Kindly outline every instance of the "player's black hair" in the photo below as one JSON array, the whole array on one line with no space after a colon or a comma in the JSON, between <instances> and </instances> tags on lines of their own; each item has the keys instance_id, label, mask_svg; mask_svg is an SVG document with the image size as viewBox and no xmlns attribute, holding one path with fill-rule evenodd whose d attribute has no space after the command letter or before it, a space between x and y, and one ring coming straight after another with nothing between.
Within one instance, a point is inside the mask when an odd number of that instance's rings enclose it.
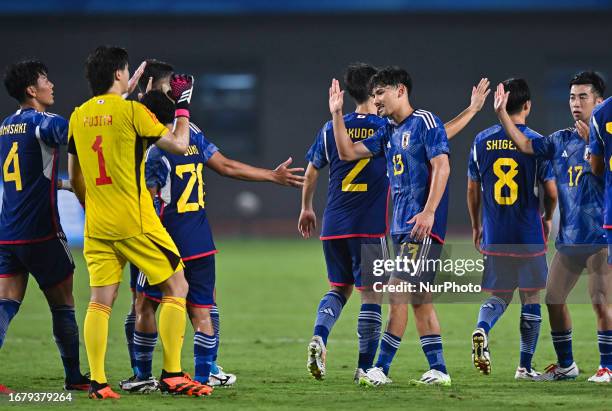
<instances>
[{"instance_id":1,"label":"player's black hair","mask_svg":"<svg viewBox=\"0 0 612 411\"><path fill-rule=\"evenodd\" d=\"M112 86L114 82L115 71L124 70L128 63L128 53L124 48L112 46L98 46L88 57L86 63L86 77L89 83L90 89L93 95L100 95L106 93Z\"/></svg>"},{"instance_id":2,"label":"player's black hair","mask_svg":"<svg viewBox=\"0 0 612 411\"><path fill-rule=\"evenodd\" d=\"M26 89L30 86L36 85L40 75L47 75L48 70L45 64L37 60L25 60L10 65L6 68L4 76L4 84L8 94L22 104L27 98Z\"/></svg>"},{"instance_id":3,"label":"player's black hair","mask_svg":"<svg viewBox=\"0 0 612 411\"><path fill-rule=\"evenodd\" d=\"M138 82L140 92L145 93L148 84L149 78L153 77L153 86L159 80L171 76L174 72L174 68L171 64L161 61L154 59L147 59L145 69L141 77Z\"/></svg>"},{"instance_id":4,"label":"player's black hair","mask_svg":"<svg viewBox=\"0 0 612 411\"><path fill-rule=\"evenodd\" d=\"M371 77L368 87L369 92L371 93L375 87L382 86L395 86L402 84L406 87L409 96L412 90L412 79L407 71L397 66L389 66L380 70Z\"/></svg>"},{"instance_id":5,"label":"player's black hair","mask_svg":"<svg viewBox=\"0 0 612 411\"><path fill-rule=\"evenodd\" d=\"M598 97L603 97L605 90L605 82L601 76L597 73L593 71L582 71L575 74L569 83L570 88L574 85L591 85L594 93Z\"/></svg>"},{"instance_id":6,"label":"player's black hair","mask_svg":"<svg viewBox=\"0 0 612 411\"><path fill-rule=\"evenodd\" d=\"M148 108L157 118L162 124L168 124L174 121L175 103L161 91L157 90L151 90L143 96L140 102Z\"/></svg>"},{"instance_id":7,"label":"player's black hair","mask_svg":"<svg viewBox=\"0 0 612 411\"><path fill-rule=\"evenodd\" d=\"M522 110L525 103L531 100L530 91L526 81L521 78L510 78L502 82L505 91L510 92L507 103L506 110L510 115L520 113Z\"/></svg>"},{"instance_id":8,"label":"player's black hair","mask_svg":"<svg viewBox=\"0 0 612 411\"><path fill-rule=\"evenodd\" d=\"M364 63L359 62L355 63L351 63L347 68L344 75L344 84L350 96L354 99L357 104L361 104L367 101L370 96L368 85L369 81L373 75L377 73L377 69L371 65Z\"/></svg>"}]
</instances>

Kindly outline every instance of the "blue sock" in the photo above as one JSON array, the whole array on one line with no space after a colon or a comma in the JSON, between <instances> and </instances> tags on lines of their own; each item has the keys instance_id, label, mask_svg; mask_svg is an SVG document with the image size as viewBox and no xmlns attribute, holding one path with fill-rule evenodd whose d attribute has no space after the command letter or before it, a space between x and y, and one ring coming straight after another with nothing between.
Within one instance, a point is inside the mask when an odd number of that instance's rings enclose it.
<instances>
[{"instance_id":1,"label":"blue sock","mask_svg":"<svg viewBox=\"0 0 612 411\"><path fill-rule=\"evenodd\" d=\"M9 325L11 321L18 311L20 306L21 302L15 300L7 299L0 299L0 347L2 347L6 334Z\"/></svg>"},{"instance_id":2,"label":"blue sock","mask_svg":"<svg viewBox=\"0 0 612 411\"><path fill-rule=\"evenodd\" d=\"M365 370L372 368L373 363L380 339L382 325L381 306L377 304L362 304L359 315L358 320L359 357L358 362L358 368Z\"/></svg>"},{"instance_id":3,"label":"blue sock","mask_svg":"<svg viewBox=\"0 0 612 411\"><path fill-rule=\"evenodd\" d=\"M153 352L157 342L158 334L157 332L153 333L146 333L135 331L134 334L134 353L136 369L136 374L139 379L149 379L152 375L152 368Z\"/></svg>"},{"instance_id":4,"label":"blue sock","mask_svg":"<svg viewBox=\"0 0 612 411\"><path fill-rule=\"evenodd\" d=\"M211 367L211 373L216 374L220 371L216 363L217 358L220 339L220 317L218 307L215 303L210 310L210 314L212 322L215 335L216 341L215 349L213 357L213 363Z\"/></svg>"},{"instance_id":5,"label":"blue sock","mask_svg":"<svg viewBox=\"0 0 612 411\"><path fill-rule=\"evenodd\" d=\"M444 359L443 354L443 349L441 336L436 334L432 334L420 337L421 346L424 353L431 369L435 369L444 373L447 374L447 370Z\"/></svg>"},{"instance_id":6,"label":"blue sock","mask_svg":"<svg viewBox=\"0 0 612 411\"><path fill-rule=\"evenodd\" d=\"M195 373L194 379L200 383L204 384L208 381L213 361L216 343L216 339L215 335L207 335L201 332L196 332L194 335L194 351Z\"/></svg>"},{"instance_id":7,"label":"blue sock","mask_svg":"<svg viewBox=\"0 0 612 411\"><path fill-rule=\"evenodd\" d=\"M388 332L385 332L382 337L380 344L380 350L378 355L378 359L376 363L376 367L382 368L384 373L388 376L390 366L397 351L399 347L401 342L401 338L394 335Z\"/></svg>"},{"instance_id":8,"label":"blue sock","mask_svg":"<svg viewBox=\"0 0 612 411\"><path fill-rule=\"evenodd\" d=\"M135 375L136 373L136 362L134 354L134 335L136 316L134 313L129 313L126 317L124 324L125 333L127 344L130 360L131 367Z\"/></svg>"},{"instance_id":9,"label":"blue sock","mask_svg":"<svg viewBox=\"0 0 612 411\"><path fill-rule=\"evenodd\" d=\"M522 306L520 322L520 333L521 337L520 344L520 366L525 368L530 372L532 358L535 351L539 335L541 322L541 308L540 304L524 304Z\"/></svg>"},{"instance_id":10,"label":"blue sock","mask_svg":"<svg viewBox=\"0 0 612 411\"><path fill-rule=\"evenodd\" d=\"M62 305L51 307L53 334L60 353L63 365L65 370L66 382L71 383L77 383L81 381L82 375L80 371L79 354L79 331L75 316L75 311L73 306Z\"/></svg>"},{"instance_id":11,"label":"blue sock","mask_svg":"<svg viewBox=\"0 0 612 411\"><path fill-rule=\"evenodd\" d=\"M558 362L561 367L566 368L570 366L574 362L573 358L572 347L572 331L570 328L569 330L556 332L551 330L551 335L553 344L557 357Z\"/></svg>"},{"instance_id":12,"label":"blue sock","mask_svg":"<svg viewBox=\"0 0 612 411\"><path fill-rule=\"evenodd\" d=\"M480 308L478 319L477 328L483 328L487 335L498 320L503 314L507 308L507 304L503 299L496 296L491 296L484 302Z\"/></svg>"},{"instance_id":13,"label":"blue sock","mask_svg":"<svg viewBox=\"0 0 612 411\"><path fill-rule=\"evenodd\" d=\"M339 317L346 302L346 298L338 292L330 291L325 294L321 300L317 310L317 316L313 335L320 336L326 345L327 343L328 336L333 326Z\"/></svg>"},{"instance_id":14,"label":"blue sock","mask_svg":"<svg viewBox=\"0 0 612 411\"><path fill-rule=\"evenodd\" d=\"M603 330L598 332L598 342L600 354L600 367L605 368L612 369L612 330Z\"/></svg>"}]
</instances>

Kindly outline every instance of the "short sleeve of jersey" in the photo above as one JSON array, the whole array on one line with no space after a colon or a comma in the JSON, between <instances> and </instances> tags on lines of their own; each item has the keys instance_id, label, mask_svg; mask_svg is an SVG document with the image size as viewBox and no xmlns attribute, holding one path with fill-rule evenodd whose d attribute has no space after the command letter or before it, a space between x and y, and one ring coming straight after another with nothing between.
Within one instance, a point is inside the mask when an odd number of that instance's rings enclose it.
<instances>
[{"instance_id":1,"label":"short sleeve of jersey","mask_svg":"<svg viewBox=\"0 0 612 411\"><path fill-rule=\"evenodd\" d=\"M71 154L76 155L76 148L74 143L73 136L74 125L76 121L76 109L71 115L69 122L68 133L68 146L67 151Z\"/></svg>"},{"instance_id":2,"label":"short sleeve of jersey","mask_svg":"<svg viewBox=\"0 0 612 411\"><path fill-rule=\"evenodd\" d=\"M389 139L388 126L383 126L378 129L375 134L368 138L363 141L363 143L368 150L375 156L382 154L387 143Z\"/></svg>"},{"instance_id":3,"label":"short sleeve of jersey","mask_svg":"<svg viewBox=\"0 0 612 411\"><path fill-rule=\"evenodd\" d=\"M162 152L157 146L152 146L147 152L145 167L145 178L147 187L151 188L160 189L166 184L167 176L170 171L167 164L163 159Z\"/></svg>"},{"instance_id":4,"label":"short sleeve of jersey","mask_svg":"<svg viewBox=\"0 0 612 411\"><path fill-rule=\"evenodd\" d=\"M42 140L46 144L51 147L56 147L60 145L66 145L68 138L68 122L63 117L53 114L41 113L42 120L36 128L36 136Z\"/></svg>"},{"instance_id":5,"label":"short sleeve of jersey","mask_svg":"<svg viewBox=\"0 0 612 411\"><path fill-rule=\"evenodd\" d=\"M477 162L476 151L476 146L477 145L473 144L470 153L468 163L468 178L473 181L478 182L482 181L481 180Z\"/></svg>"},{"instance_id":6,"label":"short sleeve of jersey","mask_svg":"<svg viewBox=\"0 0 612 411\"><path fill-rule=\"evenodd\" d=\"M435 157L442 154L449 154L450 152L447 135L445 130L443 126L438 126L428 130L425 134L423 142L428 160L430 160Z\"/></svg>"},{"instance_id":7,"label":"short sleeve of jersey","mask_svg":"<svg viewBox=\"0 0 612 411\"><path fill-rule=\"evenodd\" d=\"M551 180L555 179L552 165L551 161L547 159L548 160L538 160L538 178L541 183Z\"/></svg>"},{"instance_id":8,"label":"short sleeve of jersey","mask_svg":"<svg viewBox=\"0 0 612 411\"><path fill-rule=\"evenodd\" d=\"M541 157L548 159L553 158L555 151L555 145L553 139L553 135L548 135L550 136L536 138L532 139L532 147L535 155Z\"/></svg>"},{"instance_id":9,"label":"short sleeve of jersey","mask_svg":"<svg viewBox=\"0 0 612 411\"><path fill-rule=\"evenodd\" d=\"M133 111L133 122L137 135L144 138L159 138L166 134L168 130L164 125L159 122L155 115L139 102L132 101Z\"/></svg>"},{"instance_id":10,"label":"short sleeve of jersey","mask_svg":"<svg viewBox=\"0 0 612 411\"><path fill-rule=\"evenodd\" d=\"M604 147L603 142L599 128L600 126L600 121L597 117L597 112L592 115L590 126L590 137L589 148L591 153L598 156L603 156L604 152Z\"/></svg>"},{"instance_id":11,"label":"short sleeve of jersey","mask_svg":"<svg viewBox=\"0 0 612 411\"><path fill-rule=\"evenodd\" d=\"M308 151L306 155L306 160L313 164L318 170L324 167L328 164L327 156L324 139L325 135L324 130L327 125L325 125L318 133L313 144Z\"/></svg>"},{"instance_id":12,"label":"short sleeve of jersey","mask_svg":"<svg viewBox=\"0 0 612 411\"><path fill-rule=\"evenodd\" d=\"M214 144L206 139L202 134L200 134L201 138L199 140L199 147L205 163L213 156L213 154L219 151L218 147Z\"/></svg>"}]
</instances>

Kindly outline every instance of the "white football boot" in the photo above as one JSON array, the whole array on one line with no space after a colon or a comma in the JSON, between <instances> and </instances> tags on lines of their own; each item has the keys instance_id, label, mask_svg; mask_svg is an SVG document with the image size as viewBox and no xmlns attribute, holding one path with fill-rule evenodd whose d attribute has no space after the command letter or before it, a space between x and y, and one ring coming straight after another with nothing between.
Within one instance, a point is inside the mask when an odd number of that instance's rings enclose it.
<instances>
[{"instance_id":1,"label":"white football boot","mask_svg":"<svg viewBox=\"0 0 612 411\"><path fill-rule=\"evenodd\" d=\"M319 336L313 336L308 346L308 351L307 368L310 373L315 379L320 380L324 379L326 372L326 348L321 337Z\"/></svg>"},{"instance_id":2,"label":"white football boot","mask_svg":"<svg viewBox=\"0 0 612 411\"><path fill-rule=\"evenodd\" d=\"M366 374L359 379L359 385L364 386L370 387L374 387L382 385L391 384L392 380L384 373L382 368L378 367L374 367L367 370Z\"/></svg>"},{"instance_id":3,"label":"white football boot","mask_svg":"<svg viewBox=\"0 0 612 411\"><path fill-rule=\"evenodd\" d=\"M410 383L414 385L430 385L451 386L451 379L449 375L435 369L431 369L424 373L420 380L411 380Z\"/></svg>"},{"instance_id":4,"label":"white football boot","mask_svg":"<svg viewBox=\"0 0 612 411\"><path fill-rule=\"evenodd\" d=\"M606 368L602 368L600 367L597 372L597 373L592 376L588 379L589 382L600 383L608 383L612 382L612 372L610 369Z\"/></svg>"},{"instance_id":5,"label":"white football boot","mask_svg":"<svg viewBox=\"0 0 612 411\"><path fill-rule=\"evenodd\" d=\"M545 368L544 372L533 380L540 381L551 381L570 380L574 380L579 374L579 370L576 363L574 362L568 367L560 367L559 364L551 364Z\"/></svg>"}]
</instances>

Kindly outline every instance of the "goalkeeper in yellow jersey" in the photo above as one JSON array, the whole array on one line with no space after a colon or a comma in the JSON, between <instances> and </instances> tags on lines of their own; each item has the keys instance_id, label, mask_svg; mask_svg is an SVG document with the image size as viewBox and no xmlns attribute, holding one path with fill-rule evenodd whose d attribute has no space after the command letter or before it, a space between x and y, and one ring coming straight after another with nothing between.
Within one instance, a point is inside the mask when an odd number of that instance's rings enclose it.
<instances>
[{"instance_id":1,"label":"goalkeeper in yellow jersey","mask_svg":"<svg viewBox=\"0 0 612 411\"><path fill-rule=\"evenodd\" d=\"M93 97L75 109L70 118L68 140L69 172L74 191L81 203L86 207L84 253L90 276L91 297L84 323L84 337L91 374L90 399L120 398L108 385L104 367L110 312L121 281L124 264L128 261L138 266L151 284L158 285L163 293L159 318L159 332L163 347L163 368L160 379L161 392L194 396L210 395L212 388L194 381L182 372L180 359L185 329L185 300L188 288L178 250L157 216L144 179L144 154L148 145L155 144L162 149L175 154L185 154L189 141L189 106L193 85L193 77L177 75L172 77L170 94L176 103L176 124L174 132L169 130L147 109L140 103L123 99L122 95L128 91L128 53L123 48L100 46L87 58L86 75Z\"/></svg>"}]
</instances>

